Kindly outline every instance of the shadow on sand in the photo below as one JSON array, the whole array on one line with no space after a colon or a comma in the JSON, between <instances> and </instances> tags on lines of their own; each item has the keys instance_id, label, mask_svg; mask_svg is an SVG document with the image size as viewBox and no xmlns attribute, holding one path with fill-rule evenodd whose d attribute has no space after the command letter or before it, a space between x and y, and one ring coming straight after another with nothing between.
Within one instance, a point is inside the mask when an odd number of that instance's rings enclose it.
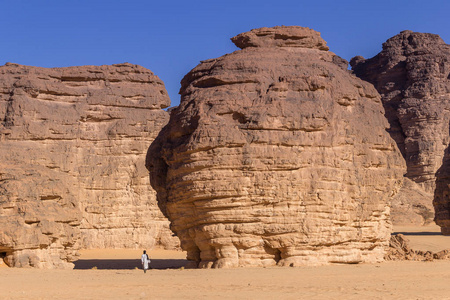
<instances>
[{"instance_id":1,"label":"shadow on sand","mask_svg":"<svg viewBox=\"0 0 450 300\"><path fill-rule=\"evenodd\" d=\"M439 232L395 232L391 234L393 235L398 234L402 234L406 236L438 236L443 235Z\"/></svg>"},{"instance_id":2,"label":"shadow on sand","mask_svg":"<svg viewBox=\"0 0 450 300\"><path fill-rule=\"evenodd\" d=\"M82 270L91 269L95 267L98 269L106 269L131 270L137 268L141 269L142 268L140 259L81 259L74 262L74 269L78 269ZM189 262L184 259L151 259L150 268L153 269L177 269L185 266Z\"/></svg>"}]
</instances>

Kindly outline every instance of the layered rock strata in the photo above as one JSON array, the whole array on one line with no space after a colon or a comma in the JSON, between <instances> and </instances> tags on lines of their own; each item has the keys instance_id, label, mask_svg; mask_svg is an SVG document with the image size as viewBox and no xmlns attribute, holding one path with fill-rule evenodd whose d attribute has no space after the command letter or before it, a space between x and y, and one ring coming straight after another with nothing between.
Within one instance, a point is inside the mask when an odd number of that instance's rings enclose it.
<instances>
[{"instance_id":1,"label":"layered rock strata","mask_svg":"<svg viewBox=\"0 0 450 300\"><path fill-rule=\"evenodd\" d=\"M140 66L125 64L109 66L91 66L47 69L10 64L0 67L0 254L10 266L61 267L71 267L78 248L122 248L151 247L155 245L174 247L177 242L168 228L168 222L158 209L154 190L150 187L144 163L147 148L168 120L168 114L161 109L168 106L170 101L162 81L150 71Z\"/></svg>"},{"instance_id":2,"label":"layered rock strata","mask_svg":"<svg viewBox=\"0 0 450 300\"><path fill-rule=\"evenodd\" d=\"M30 164L7 158L3 154L4 149L2 141L0 158L0 260L4 261L10 267L62 268L72 268L71 262L77 259L78 255L77 251L80 247L80 231L79 227L82 219L77 199L73 193L73 188L77 186L72 177L64 173L49 169L44 166ZM30 150L34 146L22 144L23 151Z\"/></svg>"},{"instance_id":3,"label":"layered rock strata","mask_svg":"<svg viewBox=\"0 0 450 300\"><path fill-rule=\"evenodd\" d=\"M382 51L374 57L366 60L360 56L352 59L351 64L355 75L373 84L381 95L387 118L390 124L389 132L396 142L406 161L407 167L406 177L417 183L417 187L422 189L421 195L410 199L410 204L402 207L394 206L394 210L404 213L412 207L426 203L427 215L432 215L433 210L432 203L436 186L436 181L441 176L446 176L447 171L441 170L436 178L436 173L443 165L444 154L449 144L450 98L450 47L438 35L408 31L404 31L384 42ZM450 220L450 214L445 207L448 202L445 198L443 187L437 187L435 201L436 213L436 221L440 223L445 220ZM430 220L422 217L422 223Z\"/></svg>"},{"instance_id":4,"label":"layered rock strata","mask_svg":"<svg viewBox=\"0 0 450 300\"><path fill-rule=\"evenodd\" d=\"M386 131L387 124L379 95L371 85L351 75L347 70L347 62L329 51L318 32L302 27L275 27L252 30L232 39L242 50L218 58L204 61L185 76L182 81L180 106L171 112L170 121L150 147L147 161L152 185L156 190L160 207L171 222L171 228L181 240L181 244L193 266L206 267L267 266L273 265L292 266L310 264L374 262L382 260L390 239L389 201L400 187L404 170L404 162L395 144Z\"/></svg>"}]
</instances>

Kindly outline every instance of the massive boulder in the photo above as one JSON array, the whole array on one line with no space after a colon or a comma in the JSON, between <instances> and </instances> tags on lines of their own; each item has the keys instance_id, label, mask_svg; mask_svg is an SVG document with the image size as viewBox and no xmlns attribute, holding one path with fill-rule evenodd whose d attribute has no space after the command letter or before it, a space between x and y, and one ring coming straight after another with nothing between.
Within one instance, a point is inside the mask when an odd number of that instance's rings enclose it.
<instances>
[{"instance_id":1,"label":"massive boulder","mask_svg":"<svg viewBox=\"0 0 450 300\"><path fill-rule=\"evenodd\" d=\"M168 113L161 109L169 105L170 101L162 81L150 71L142 67L126 63L112 66L90 66L48 69L10 64L0 67L0 254L9 266L51 268L71 267L79 248L124 248L151 247L155 245L174 247L177 243L169 229L169 224L157 207L155 191L148 184L148 173L144 166L145 154L148 146L168 120Z\"/></svg>"},{"instance_id":2,"label":"massive boulder","mask_svg":"<svg viewBox=\"0 0 450 300\"><path fill-rule=\"evenodd\" d=\"M347 62L329 51L318 32L302 27L276 27L251 30L232 39L242 50L203 62L186 75L182 81L180 106L171 111L170 121L150 147L147 159L152 185L156 190L160 207L171 222L171 228L178 236L192 266L205 267L220 267L315 264L373 262L382 260L389 241L391 229L389 201L400 187L404 171L404 162L394 142L386 131L387 124L379 95L373 86L351 75L347 69Z\"/></svg>"},{"instance_id":3,"label":"massive boulder","mask_svg":"<svg viewBox=\"0 0 450 300\"><path fill-rule=\"evenodd\" d=\"M444 185L437 187L436 182L440 177L449 175L446 167L442 168L445 153L449 144L450 98L450 47L438 35L408 31L404 31L384 42L382 51L374 57L366 60L361 57L355 57L350 61L355 75L372 83L381 95L387 118L390 124L389 132L396 142L406 161L407 169L406 176L416 184L415 190L422 190L414 196L398 194L407 201L396 201L405 205L394 205L393 209L397 215L410 216L405 219L414 218L420 223L431 221L433 214L432 200L436 189L435 205L436 209L436 221L441 224L445 220L450 220L445 192L449 189ZM405 192L409 193L412 188L405 188ZM406 221L403 217L398 222ZM416 215L408 213L416 211Z\"/></svg>"}]
</instances>

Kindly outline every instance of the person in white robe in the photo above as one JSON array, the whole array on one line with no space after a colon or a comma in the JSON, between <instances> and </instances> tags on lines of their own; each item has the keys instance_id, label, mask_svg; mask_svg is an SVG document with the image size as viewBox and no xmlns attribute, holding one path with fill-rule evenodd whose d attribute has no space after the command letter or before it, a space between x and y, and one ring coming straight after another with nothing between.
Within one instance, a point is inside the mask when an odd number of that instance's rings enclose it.
<instances>
[{"instance_id":1,"label":"person in white robe","mask_svg":"<svg viewBox=\"0 0 450 300\"><path fill-rule=\"evenodd\" d=\"M145 271L149 269L150 260L147 254L146 255L146 250L144 250L143 253L142 257L141 255L141 260L144 272L145 273L147 272Z\"/></svg>"}]
</instances>

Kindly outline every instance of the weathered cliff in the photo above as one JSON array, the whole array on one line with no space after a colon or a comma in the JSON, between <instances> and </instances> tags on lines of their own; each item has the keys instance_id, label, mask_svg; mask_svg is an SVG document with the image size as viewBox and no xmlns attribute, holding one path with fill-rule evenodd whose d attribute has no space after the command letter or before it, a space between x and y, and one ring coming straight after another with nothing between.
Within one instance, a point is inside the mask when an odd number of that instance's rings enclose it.
<instances>
[{"instance_id":1,"label":"weathered cliff","mask_svg":"<svg viewBox=\"0 0 450 300\"><path fill-rule=\"evenodd\" d=\"M157 245L172 247L177 243L168 228L168 222L157 208L155 193L148 183L148 173L144 167L145 154L148 146L168 120L168 114L161 109L168 106L170 101L162 81L150 71L142 67L125 63L111 66L90 66L47 69L10 64L0 67L0 254L6 257L7 264L15 266L58 267L70 267L78 248L123 248L150 247Z\"/></svg>"},{"instance_id":2,"label":"weathered cliff","mask_svg":"<svg viewBox=\"0 0 450 300\"><path fill-rule=\"evenodd\" d=\"M394 210L398 211L400 215L411 215L406 212L419 205L422 215L416 220L420 223L427 222L433 214L432 201L436 186L436 173L443 165L444 154L449 144L450 98L450 82L449 78L450 68L450 47L438 35L408 31L404 31L384 42L382 51L374 57L366 60L360 56L352 59L351 64L355 75L373 84L381 95L387 118L390 124L389 132L396 142L406 161L407 167L406 176L417 184L415 188L423 190L414 197L405 197L410 201L402 206L394 206ZM442 186L436 190L437 195L435 199L436 219L439 223L441 219L450 220L449 216L440 216L446 201L442 199ZM442 171L438 174L443 174L448 171ZM408 187L405 192L411 191Z\"/></svg>"},{"instance_id":3,"label":"weathered cliff","mask_svg":"<svg viewBox=\"0 0 450 300\"><path fill-rule=\"evenodd\" d=\"M182 82L180 106L172 111L170 121L150 147L147 163L160 206L171 222L171 228L181 240L181 247L186 250L193 266L204 267L220 267L312 264L373 262L382 260L390 239L389 201L400 187L404 170L404 162L395 144L386 131L387 124L379 95L371 85L353 76L346 70L347 62L329 51L319 33L307 28L295 27L259 28L231 39L243 50L217 58L204 61L185 76Z\"/></svg>"}]
</instances>

